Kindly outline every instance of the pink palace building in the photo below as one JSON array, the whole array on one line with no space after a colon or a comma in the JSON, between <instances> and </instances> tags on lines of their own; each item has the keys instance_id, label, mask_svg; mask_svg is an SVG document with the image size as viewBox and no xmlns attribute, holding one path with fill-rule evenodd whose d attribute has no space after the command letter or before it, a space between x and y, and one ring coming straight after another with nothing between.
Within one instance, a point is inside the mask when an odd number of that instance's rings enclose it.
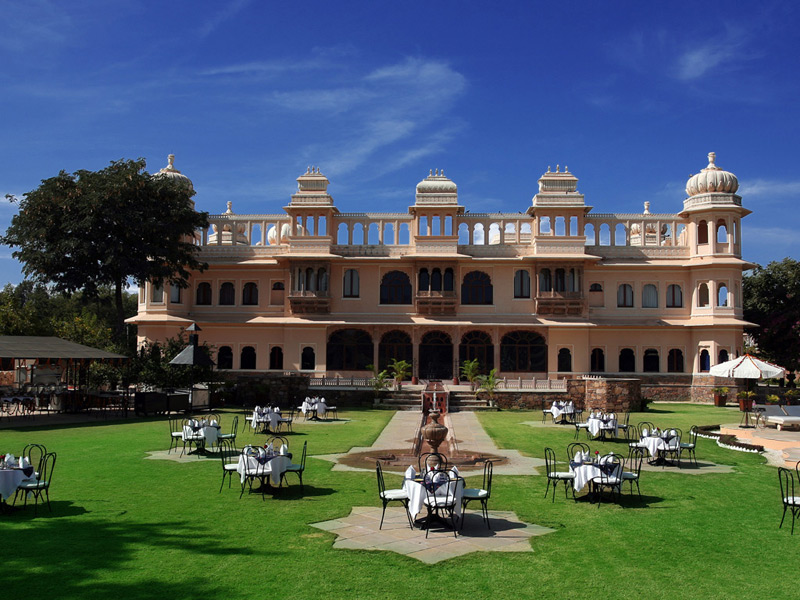
<instances>
[{"instance_id":1,"label":"pink palace building","mask_svg":"<svg viewBox=\"0 0 800 600\"><path fill-rule=\"evenodd\" d=\"M752 211L743 208L736 176L715 165L715 154L710 152L708 165L688 180L683 206L676 213L651 213L646 201L641 213L595 212L577 188L578 178L566 168L546 169L529 205L509 213L474 213L459 204L457 185L437 169L417 184L414 201L405 212L340 212L329 192L329 179L316 168L306 169L287 205L265 214L235 214L229 201L225 213L210 216L210 229L199 233L200 258L210 265L205 272L193 274L188 289L166 289L148 284L140 290L138 315L130 320L138 325L139 340L165 340L195 321L202 329L201 340L215 347L218 368L238 373L305 373L316 376L367 376L370 363L384 369L392 358L409 360L416 378L449 380L458 374L461 361L477 358L484 371L496 367L499 378L573 379L586 374L636 378L660 384L710 385L709 366L742 354L744 320L742 314L742 271L753 266L741 258L741 219ZM174 156L160 173L192 184L174 166Z\"/></svg>"}]
</instances>

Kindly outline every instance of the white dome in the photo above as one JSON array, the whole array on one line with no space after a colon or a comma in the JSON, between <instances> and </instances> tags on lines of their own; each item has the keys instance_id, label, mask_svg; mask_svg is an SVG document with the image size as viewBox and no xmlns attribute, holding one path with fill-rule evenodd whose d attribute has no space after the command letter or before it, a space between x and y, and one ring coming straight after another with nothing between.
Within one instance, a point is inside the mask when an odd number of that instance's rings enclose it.
<instances>
[{"instance_id":1,"label":"white dome","mask_svg":"<svg viewBox=\"0 0 800 600\"><path fill-rule=\"evenodd\" d=\"M193 191L193 185L191 180L174 167L175 154L168 154L168 165L160 170L156 175L166 177L171 180L186 186Z\"/></svg>"},{"instance_id":2,"label":"white dome","mask_svg":"<svg viewBox=\"0 0 800 600\"><path fill-rule=\"evenodd\" d=\"M431 169L429 176L417 184L416 189L417 194L452 194L457 193L457 185L451 180L444 176L444 172L437 169L435 174Z\"/></svg>"},{"instance_id":3,"label":"white dome","mask_svg":"<svg viewBox=\"0 0 800 600\"><path fill-rule=\"evenodd\" d=\"M274 226L269 229L267 233L267 241L269 245L275 245L288 243L289 239L288 239L291 234L291 225L288 223L284 223L280 228L280 240L278 240L277 235L276 227ZM297 225L297 235L305 235L305 228L301 225Z\"/></svg>"},{"instance_id":4,"label":"white dome","mask_svg":"<svg viewBox=\"0 0 800 600\"><path fill-rule=\"evenodd\" d=\"M738 189L739 183L735 175L729 172L723 170L715 164L716 153L712 152L708 154L709 162L708 166L699 173L692 176L688 181L686 187L686 192L689 197L700 194L711 193L735 193Z\"/></svg>"}]
</instances>

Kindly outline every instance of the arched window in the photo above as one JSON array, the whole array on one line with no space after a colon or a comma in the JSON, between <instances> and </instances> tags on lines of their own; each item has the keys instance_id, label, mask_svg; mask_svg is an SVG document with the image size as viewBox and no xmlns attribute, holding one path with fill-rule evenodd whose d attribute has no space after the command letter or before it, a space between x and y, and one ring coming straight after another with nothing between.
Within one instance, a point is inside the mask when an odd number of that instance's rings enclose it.
<instances>
[{"instance_id":1,"label":"arched window","mask_svg":"<svg viewBox=\"0 0 800 600\"><path fill-rule=\"evenodd\" d=\"M682 350L678 349L670 349L668 353L668 361L667 368L668 372L673 373L680 373L684 372L684 358Z\"/></svg>"},{"instance_id":2,"label":"arched window","mask_svg":"<svg viewBox=\"0 0 800 600\"><path fill-rule=\"evenodd\" d=\"M566 281L565 270L561 268L555 269L554 286L554 290L557 292L562 292L566 291Z\"/></svg>"},{"instance_id":3,"label":"arched window","mask_svg":"<svg viewBox=\"0 0 800 600\"><path fill-rule=\"evenodd\" d=\"M151 302L160 304L164 302L164 293L163 284L151 283Z\"/></svg>"},{"instance_id":4,"label":"arched window","mask_svg":"<svg viewBox=\"0 0 800 600\"><path fill-rule=\"evenodd\" d=\"M528 331L512 331L501 338L500 357L500 370L504 372L547 372L547 345L544 338L539 334Z\"/></svg>"},{"instance_id":5,"label":"arched window","mask_svg":"<svg viewBox=\"0 0 800 600\"><path fill-rule=\"evenodd\" d=\"M399 361L405 361L411 363L413 359L413 347L411 337L405 332L398 330L394 330L384 334L380 341L378 351L378 366L379 370L387 369L392 359Z\"/></svg>"},{"instance_id":6,"label":"arched window","mask_svg":"<svg viewBox=\"0 0 800 600\"><path fill-rule=\"evenodd\" d=\"M698 303L699 307L709 307L709 289L707 283L701 283L699 287L698 299Z\"/></svg>"},{"instance_id":7,"label":"arched window","mask_svg":"<svg viewBox=\"0 0 800 600\"><path fill-rule=\"evenodd\" d=\"M246 346L241 349L240 364L240 369L245 370L252 370L256 368L256 353L255 349L251 346Z\"/></svg>"},{"instance_id":8,"label":"arched window","mask_svg":"<svg viewBox=\"0 0 800 600\"><path fill-rule=\"evenodd\" d=\"M221 285L219 293L219 305L235 305L235 288L232 282L226 282Z\"/></svg>"},{"instance_id":9,"label":"arched window","mask_svg":"<svg viewBox=\"0 0 800 600\"><path fill-rule=\"evenodd\" d=\"M463 335L459 349L459 360L461 365L468 360L472 360L477 359L482 372L487 373L494 368L494 349L490 335L481 331L469 331Z\"/></svg>"},{"instance_id":10,"label":"arched window","mask_svg":"<svg viewBox=\"0 0 800 600\"><path fill-rule=\"evenodd\" d=\"M431 274L430 285L431 291L442 291L442 276L440 268L434 268Z\"/></svg>"},{"instance_id":11,"label":"arched window","mask_svg":"<svg viewBox=\"0 0 800 600\"><path fill-rule=\"evenodd\" d=\"M279 306L284 304L284 298L285 286L282 281L277 281L272 284L270 295L270 305L275 306Z\"/></svg>"},{"instance_id":12,"label":"arched window","mask_svg":"<svg viewBox=\"0 0 800 600\"><path fill-rule=\"evenodd\" d=\"M633 349L629 348L624 348L620 350L619 359L619 372L635 372L635 354Z\"/></svg>"},{"instance_id":13,"label":"arched window","mask_svg":"<svg viewBox=\"0 0 800 600\"><path fill-rule=\"evenodd\" d=\"M680 285L675 284L667 285L667 289L666 308L679 308L683 306L682 294L682 290Z\"/></svg>"},{"instance_id":14,"label":"arched window","mask_svg":"<svg viewBox=\"0 0 800 600\"><path fill-rule=\"evenodd\" d=\"M642 293L642 308L658 308L658 292L657 287L653 284L647 284L643 286Z\"/></svg>"},{"instance_id":15,"label":"arched window","mask_svg":"<svg viewBox=\"0 0 800 600\"><path fill-rule=\"evenodd\" d=\"M592 283L589 288L590 293L591 292L602 292L603 290L602 285L599 283Z\"/></svg>"},{"instance_id":16,"label":"arched window","mask_svg":"<svg viewBox=\"0 0 800 600\"><path fill-rule=\"evenodd\" d=\"M643 372L659 372L660 368L659 363L659 353L657 349L645 349L643 360Z\"/></svg>"},{"instance_id":17,"label":"arched window","mask_svg":"<svg viewBox=\"0 0 800 600\"><path fill-rule=\"evenodd\" d=\"M196 291L196 305L211 305L211 299L212 297L210 284L206 282L203 282L198 284Z\"/></svg>"},{"instance_id":18,"label":"arched window","mask_svg":"<svg viewBox=\"0 0 800 600\"><path fill-rule=\"evenodd\" d=\"M373 363L373 342L371 336L365 330L352 328L336 330L330 335L327 345L327 370L366 370L368 365Z\"/></svg>"},{"instance_id":19,"label":"arched window","mask_svg":"<svg viewBox=\"0 0 800 600\"><path fill-rule=\"evenodd\" d=\"M718 288L717 297L717 307L725 307L729 306L727 285L721 283Z\"/></svg>"},{"instance_id":20,"label":"arched window","mask_svg":"<svg viewBox=\"0 0 800 600\"><path fill-rule=\"evenodd\" d=\"M561 348L558 353L558 372L572 372L572 362L571 351L567 348Z\"/></svg>"},{"instance_id":21,"label":"arched window","mask_svg":"<svg viewBox=\"0 0 800 600\"><path fill-rule=\"evenodd\" d=\"M258 305L258 288L256 283L252 282L246 282L243 287L243 294L242 305Z\"/></svg>"},{"instance_id":22,"label":"arched window","mask_svg":"<svg viewBox=\"0 0 800 600\"><path fill-rule=\"evenodd\" d=\"M221 346L218 351L217 358L217 369L233 369L233 355L232 350L230 346Z\"/></svg>"},{"instance_id":23,"label":"arched window","mask_svg":"<svg viewBox=\"0 0 800 600\"><path fill-rule=\"evenodd\" d=\"M493 288L490 277L486 273L479 271L472 271L465 276L461 287L461 303L472 305L489 305L493 303Z\"/></svg>"},{"instance_id":24,"label":"arched window","mask_svg":"<svg viewBox=\"0 0 800 600\"><path fill-rule=\"evenodd\" d=\"M725 349L720 349L718 355L718 364L726 362L729 360L729 355L727 350Z\"/></svg>"},{"instance_id":25,"label":"arched window","mask_svg":"<svg viewBox=\"0 0 800 600\"><path fill-rule=\"evenodd\" d=\"M696 227L698 227L697 236L698 244L708 244L708 228L706 220L701 220Z\"/></svg>"},{"instance_id":26,"label":"arched window","mask_svg":"<svg viewBox=\"0 0 800 600\"><path fill-rule=\"evenodd\" d=\"M383 277L380 287L380 304L411 304L411 286L409 278L407 274L401 271L391 271Z\"/></svg>"},{"instance_id":27,"label":"arched window","mask_svg":"<svg viewBox=\"0 0 800 600\"><path fill-rule=\"evenodd\" d=\"M516 270L514 278L514 298L530 298L530 273L526 270Z\"/></svg>"},{"instance_id":28,"label":"arched window","mask_svg":"<svg viewBox=\"0 0 800 600\"><path fill-rule=\"evenodd\" d=\"M283 351L282 347L278 346L273 346L270 351L270 360L269 369L274 370L283 370Z\"/></svg>"},{"instance_id":29,"label":"arched window","mask_svg":"<svg viewBox=\"0 0 800 600\"><path fill-rule=\"evenodd\" d=\"M454 272L452 268L446 268L444 272L443 283L443 287L444 291L454 291Z\"/></svg>"},{"instance_id":30,"label":"arched window","mask_svg":"<svg viewBox=\"0 0 800 600\"><path fill-rule=\"evenodd\" d=\"M316 365L315 364L315 352L313 347L307 346L302 349L301 356L301 370L314 370Z\"/></svg>"},{"instance_id":31,"label":"arched window","mask_svg":"<svg viewBox=\"0 0 800 600\"><path fill-rule=\"evenodd\" d=\"M430 287L430 276L427 268L423 268L419 270L418 281L418 291L429 291Z\"/></svg>"},{"instance_id":32,"label":"arched window","mask_svg":"<svg viewBox=\"0 0 800 600\"><path fill-rule=\"evenodd\" d=\"M603 349L599 348L594 348L591 353L591 361L590 368L591 372L605 372L605 360L604 353Z\"/></svg>"},{"instance_id":33,"label":"arched window","mask_svg":"<svg viewBox=\"0 0 800 600\"><path fill-rule=\"evenodd\" d=\"M328 292L328 271L324 268L320 268L317 272L317 287L318 291L324 292Z\"/></svg>"},{"instance_id":34,"label":"arched window","mask_svg":"<svg viewBox=\"0 0 800 600\"><path fill-rule=\"evenodd\" d=\"M304 291L317 291L317 280L316 273L313 268L309 267L305 269L304 280Z\"/></svg>"},{"instance_id":35,"label":"arched window","mask_svg":"<svg viewBox=\"0 0 800 600\"><path fill-rule=\"evenodd\" d=\"M344 271L343 288L343 297L348 298L358 298L360 294L359 272L354 269L348 269Z\"/></svg>"},{"instance_id":36,"label":"arched window","mask_svg":"<svg viewBox=\"0 0 800 600\"><path fill-rule=\"evenodd\" d=\"M539 273L539 292L548 292L552 291L552 281L551 272L549 268L543 268Z\"/></svg>"},{"instance_id":37,"label":"arched window","mask_svg":"<svg viewBox=\"0 0 800 600\"><path fill-rule=\"evenodd\" d=\"M419 346L419 375L428 379L447 379L453 377L453 344L449 335L442 331L429 331L422 336Z\"/></svg>"},{"instance_id":38,"label":"arched window","mask_svg":"<svg viewBox=\"0 0 800 600\"><path fill-rule=\"evenodd\" d=\"M618 307L633 307L633 287L629 284L621 284L618 288L618 296L617 300L618 304Z\"/></svg>"},{"instance_id":39,"label":"arched window","mask_svg":"<svg viewBox=\"0 0 800 600\"><path fill-rule=\"evenodd\" d=\"M708 372L710 369L710 355L707 349L702 349L700 355L700 372Z\"/></svg>"},{"instance_id":40,"label":"arched window","mask_svg":"<svg viewBox=\"0 0 800 600\"><path fill-rule=\"evenodd\" d=\"M716 237L717 243L722 244L727 243L728 239L728 234L727 230L726 223L723 219L718 219L716 226Z\"/></svg>"}]
</instances>

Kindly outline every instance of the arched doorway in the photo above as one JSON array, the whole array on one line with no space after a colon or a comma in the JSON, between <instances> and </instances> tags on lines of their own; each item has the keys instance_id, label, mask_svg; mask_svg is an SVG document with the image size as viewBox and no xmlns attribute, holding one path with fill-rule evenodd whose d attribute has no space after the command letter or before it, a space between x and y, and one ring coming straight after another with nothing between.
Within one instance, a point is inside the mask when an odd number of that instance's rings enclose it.
<instances>
[{"instance_id":1,"label":"arched doorway","mask_svg":"<svg viewBox=\"0 0 800 600\"><path fill-rule=\"evenodd\" d=\"M379 356L378 365L379 370L387 369L392 359L412 363L413 357L413 348L411 338L407 333L399 330L393 330L383 335L380 341L378 352Z\"/></svg>"},{"instance_id":2,"label":"arched doorway","mask_svg":"<svg viewBox=\"0 0 800 600\"><path fill-rule=\"evenodd\" d=\"M487 333L480 331L470 331L463 335L459 349L459 360L462 365L465 361L470 360L477 359L479 363L481 373L489 373L494 367L494 351L491 337Z\"/></svg>"},{"instance_id":3,"label":"arched doorway","mask_svg":"<svg viewBox=\"0 0 800 600\"><path fill-rule=\"evenodd\" d=\"M425 334L422 338L419 348L419 376L426 379L449 379L453 377L453 346L450 336L440 331L433 331Z\"/></svg>"}]
</instances>

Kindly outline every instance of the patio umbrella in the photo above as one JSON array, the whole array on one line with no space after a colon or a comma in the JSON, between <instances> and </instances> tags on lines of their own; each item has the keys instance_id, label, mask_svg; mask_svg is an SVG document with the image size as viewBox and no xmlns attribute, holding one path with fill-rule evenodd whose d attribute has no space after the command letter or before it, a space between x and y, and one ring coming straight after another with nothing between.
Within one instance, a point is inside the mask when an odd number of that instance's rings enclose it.
<instances>
[{"instance_id":1,"label":"patio umbrella","mask_svg":"<svg viewBox=\"0 0 800 600\"><path fill-rule=\"evenodd\" d=\"M709 371L710 375L733 378L757 379L764 378L774 378L783 376L785 369L747 354L746 355L712 366Z\"/></svg>"},{"instance_id":2,"label":"patio umbrella","mask_svg":"<svg viewBox=\"0 0 800 600\"><path fill-rule=\"evenodd\" d=\"M198 336L196 332L202 330L194 323L185 330L190 332L189 339L189 345L185 348L174 358L169 363L169 365L213 367L215 363L198 344ZM193 378L190 378L189 403L191 408L193 402L193 389L194 383Z\"/></svg>"}]
</instances>

